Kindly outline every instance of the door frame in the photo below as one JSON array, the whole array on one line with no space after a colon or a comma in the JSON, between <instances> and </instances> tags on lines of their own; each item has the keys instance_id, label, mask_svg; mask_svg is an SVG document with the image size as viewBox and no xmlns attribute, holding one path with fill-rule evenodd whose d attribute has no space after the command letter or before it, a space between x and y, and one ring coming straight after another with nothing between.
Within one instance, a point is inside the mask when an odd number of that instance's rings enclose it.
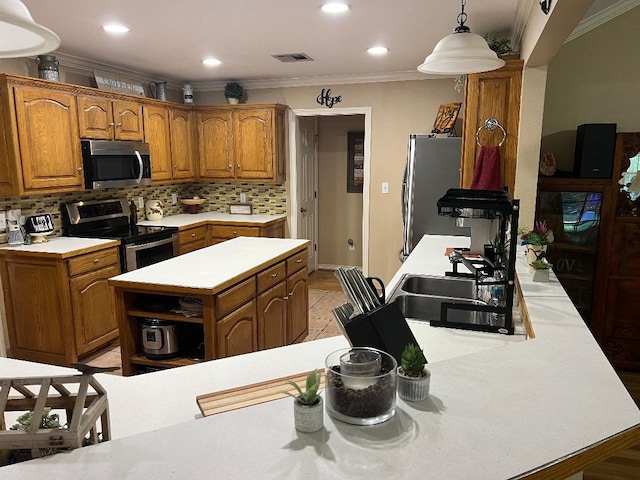
<instances>
[{"instance_id":1,"label":"door frame","mask_svg":"<svg viewBox=\"0 0 640 480\"><path fill-rule=\"evenodd\" d=\"M303 109L290 109L288 114L289 120L289 167L289 202L290 208L288 217L290 222L289 231L292 238L297 238L297 217L294 213L298 211L297 192L297 173L296 162L298 134L297 117L306 116L364 115L365 132L364 145L364 174L363 197L362 232L362 269L364 274L368 275L369 241L369 207L370 203L371 137L371 121L372 107L359 107Z\"/></svg>"}]
</instances>

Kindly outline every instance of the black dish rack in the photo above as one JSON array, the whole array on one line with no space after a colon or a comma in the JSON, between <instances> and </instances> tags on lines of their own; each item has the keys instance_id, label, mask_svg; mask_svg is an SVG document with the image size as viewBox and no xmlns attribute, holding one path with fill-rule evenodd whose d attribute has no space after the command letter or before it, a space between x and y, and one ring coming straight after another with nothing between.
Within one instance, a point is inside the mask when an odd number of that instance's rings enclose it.
<instances>
[{"instance_id":1,"label":"black dish rack","mask_svg":"<svg viewBox=\"0 0 640 480\"><path fill-rule=\"evenodd\" d=\"M498 232L496 241L486 245L481 259L468 259L463 256L464 252L459 251L459 263L463 263L472 273L458 272L458 262L453 263L453 272L446 272L446 276L469 277L474 278L477 292L479 287L486 286L493 292L499 292L497 304L475 305L464 303L442 302L440 320L431 321L432 326L450 327L471 330L492 332L510 335L514 334L513 315L513 304L515 285L515 265L517 254L519 207L519 200L511 198L507 191L459 189L449 189L445 195L437 201L438 215L454 218L483 219L490 221L498 221ZM450 310L462 310L485 313L483 322L464 322L454 321L448 318Z\"/></svg>"}]
</instances>

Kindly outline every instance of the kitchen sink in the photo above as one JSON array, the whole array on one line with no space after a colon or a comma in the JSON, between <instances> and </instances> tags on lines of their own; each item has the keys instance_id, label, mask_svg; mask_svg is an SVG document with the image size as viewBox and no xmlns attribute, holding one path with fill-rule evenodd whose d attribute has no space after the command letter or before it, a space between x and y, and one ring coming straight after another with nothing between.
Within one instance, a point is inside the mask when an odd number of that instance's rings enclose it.
<instances>
[{"instance_id":1,"label":"kitchen sink","mask_svg":"<svg viewBox=\"0 0 640 480\"><path fill-rule=\"evenodd\" d=\"M424 275L406 275L400 283L400 290L408 293L450 297L469 299L476 299L476 292L475 281L472 279Z\"/></svg>"},{"instance_id":2,"label":"kitchen sink","mask_svg":"<svg viewBox=\"0 0 640 480\"><path fill-rule=\"evenodd\" d=\"M460 298L438 295L425 295L405 293L393 294L389 301L395 301L405 318L424 321L431 321L440 320L441 314L441 305L443 302L469 305L487 305L484 302L467 298ZM490 319L490 312L482 312L467 310L461 310L449 309L447 316L448 321L472 324L488 324Z\"/></svg>"}]
</instances>

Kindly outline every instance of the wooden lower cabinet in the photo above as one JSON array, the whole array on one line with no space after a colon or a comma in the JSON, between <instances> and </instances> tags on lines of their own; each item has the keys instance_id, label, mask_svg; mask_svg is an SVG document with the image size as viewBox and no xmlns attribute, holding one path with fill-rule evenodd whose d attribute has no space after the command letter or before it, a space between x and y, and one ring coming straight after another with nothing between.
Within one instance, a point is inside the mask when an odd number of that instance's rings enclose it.
<instances>
[{"instance_id":1,"label":"wooden lower cabinet","mask_svg":"<svg viewBox=\"0 0 640 480\"><path fill-rule=\"evenodd\" d=\"M213 245L231 239L242 236L249 237L261 237L284 238L285 234L285 218L271 223L267 225L255 225L238 223L230 224L217 224L209 225L208 230L208 244Z\"/></svg>"},{"instance_id":2,"label":"wooden lower cabinet","mask_svg":"<svg viewBox=\"0 0 640 480\"><path fill-rule=\"evenodd\" d=\"M217 339L217 354L218 358L249 353L257 350L257 329L256 306L255 301L251 301L232 313L223 318L216 323Z\"/></svg>"},{"instance_id":3,"label":"wooden lower cabinet","mask_svg":"<svg viewBox=\"0 0 640 480\"><path fill-rule=\"evenodd\" d=\"M111 248L66 259L34 256L30 254L6 250L0 258L1 272L9 340L8 356L25 360L68 366L82 356L118 338L118 329L114 299L106 279L120 273L117 247Z\"/></svg>"},{"instance_id":4,"label":"wooden lower cabinet","mask_svg":"<svg viewBox=\"0 0 640 480\"><path fill-rule=\"evenodd\" d=\"M179 231L179 253L180 255L194 251L203 248L207 246L207 228L204 224L200 226L194 227Z\"/></svg>"},{"instance_id":5,"label":"wooden lower cabinet","mask_svg":"<svg viewBox=\"0 0 640 480\"><path fill-rule=\"evenodd\" d=\"M308 295L308 275L305 263L305 267L287 278L287 288L288 292L287 299L287 344L301 342L308 334L308 312L309 308Z\"/></svg>"},{"instance_id":6,"label":"wooden lower cabinet","mask_svg":"<svg viewBox=\"0 0 640 480\"><path fill-rule=\"evenodd\" d=\"M258 314L258 348L261 350L283 346L287 344L287 307L286 282L283 281L260 295L257 302Z\"/></svg>"},{"instance_id":7,"label":"wooden lower cabinet","mask_svg":"<svg viewBox=\"0 0 640 480\"><path fill-rule=\"evenodd\" d=\"M72 308L74 319L74 332L78 355L83 355L100 347L114 339L114 333L117 333L117 323L115 315L115 306L114 299L108 284L108 278L119 275L121 270L119 264L114 264L70 279Z\"/></svg>"}]
</instances>

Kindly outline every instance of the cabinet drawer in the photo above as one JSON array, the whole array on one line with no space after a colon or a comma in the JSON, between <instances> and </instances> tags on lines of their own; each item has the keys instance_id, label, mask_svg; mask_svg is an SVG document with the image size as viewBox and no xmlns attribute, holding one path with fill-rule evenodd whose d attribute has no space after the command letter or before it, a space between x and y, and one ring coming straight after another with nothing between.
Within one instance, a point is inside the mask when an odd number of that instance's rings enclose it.
<instances>
[{"instance_id":1,"label":"cabinet drawer","mask_svg":"<svg viewBox=\"0 0 640 480\"><path fill-rule=\"evenodd\" d=\"M233 286L226 290L216 296L216 318L220 319L235 309L255 296L255 277L251 277L251 278Z\"/></svg>"},{"instance_id":2,"label":"cabinet drawer","mask_svg":"<svg viewBox=\"0 0 640 480\"><path fill-rule=\"evenodd\" d=\"M286 270L288 276L295 272L307 266L308 258L307 250L306 249L286 259Z\"/></svg>"},{"instance_id":3,"label":"cabinet drawer","mask_svg":"<svg viewBox=\"0 0 640 480\"><path fill-rule=\"evenodd\" d=\"M232 238L240 236L256 237L260 236L260 227L233 226L213 225L211 227L211 237L228 238Z\"/></svg>"},{"instance_id":4,"label":"cabinet drawer","mask_svg":"<svg viewBox=\"0 0 640 480\"><path fill-rule=\"evenodd\" d=\"M285 266L284 262L281 262L262 272L257 275L257 285L258 293L261 293L265 291L280 282L284 280L286 275Z\"/></svg>"},{"instance_id":5,"label":"cabinet drawer","mask_svg":"<svg viewBox=\"0 0 640 480\"><path fill-rule=\"evenodd\" d=\"M92 270L110 265L119 263L118 249L115 247L71 258L68 262L69 275L72 276L91 271Z\"/></svg>"},{"instance_id":6,"label":"cabinet drawer","mask_svg":"<svg viewBox=\"0 0 640 480\"><path fill-rule=\"evenodd\" d=\"M181 245L184 244L196 242L202 242L206 241L206 226L202 226L188 229L187 230L179 231L179 242Z\"/></svg>"}]
</instances>

